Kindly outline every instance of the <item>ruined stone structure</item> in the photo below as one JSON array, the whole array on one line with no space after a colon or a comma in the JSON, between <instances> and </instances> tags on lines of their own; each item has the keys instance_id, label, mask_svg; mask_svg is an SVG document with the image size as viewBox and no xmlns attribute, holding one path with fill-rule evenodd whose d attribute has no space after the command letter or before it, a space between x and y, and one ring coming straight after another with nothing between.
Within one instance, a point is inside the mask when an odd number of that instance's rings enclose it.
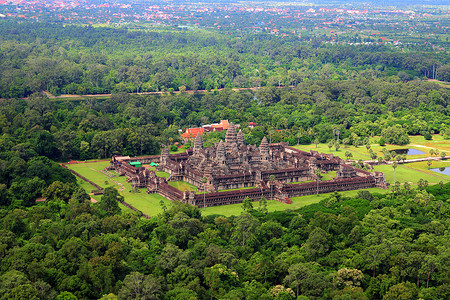
<instances>
[{"instance_id":1,"label":"ruined stone structure","mask_svg":"<svg viewBox=\"0 0 450 300\"><path fill-rule=\"evenodd\" d=\"M255 200L260 200L262 196L268 199L273 198L286 203L290 203L290 197L314 194L374 187L387 188L383 173L376 172L371 173L346 165L342 159L331 154L322 154L315 151L305 152L288 146L284 143L269 144L265 136L258 148L253 145L245 145L245 140L242 131L236 132L234 125L230 124L225 140L212 147L203 147L202 135L197 135L194 142L194 147L184 153L176 154L170 154L167 148L163 149L160 156L151 156L135 158L118 159L114 156L109 167L126 176L133 187L147 187L149 193L157 193L171 200L177 200L199 206L212 206L239 203L246 197ZM132 161L139 161L144 164L151 162L159 163L157 170L166 172L171 175L168 179L157 177L154 172L143 167L135 168L127 163ZM169 185L166 181L185 181L197 187L199 191L207 191L206 195L189 192L183 192ZM322 173L337 171L337 176L333 180L325 181L320 181L316 173L317 168ZM231 191L224 190L236 189Z\"/></svg>"}]
</instances>

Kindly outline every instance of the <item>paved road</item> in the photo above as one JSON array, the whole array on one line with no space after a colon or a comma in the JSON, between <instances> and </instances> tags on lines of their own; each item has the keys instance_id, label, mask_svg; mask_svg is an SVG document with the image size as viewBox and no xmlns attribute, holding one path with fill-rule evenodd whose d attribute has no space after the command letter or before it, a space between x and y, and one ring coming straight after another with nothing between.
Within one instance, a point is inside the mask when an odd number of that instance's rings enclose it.
<instances>
[{"instance_id":1,"label":"paved road","mask_svg":"<svg viewBox=\"0 0 450 300\"><path fill-rule=\"evenodd\" d=\"M409 163L426 161L430 160L437 161L441 161L442 159L440 156L438 157L428 157L412 159L408 159L403 161L399 161L398 164L402 164ZM378 160L366 160L368 161L364 161L364 163L373 164L378 164ZM383 164L391 164L394 162L392 161L387 161L389 162L383 161L382 165ZM445 156L444 159L450 159L450 156Z\"/></svg>"}]
</instances>

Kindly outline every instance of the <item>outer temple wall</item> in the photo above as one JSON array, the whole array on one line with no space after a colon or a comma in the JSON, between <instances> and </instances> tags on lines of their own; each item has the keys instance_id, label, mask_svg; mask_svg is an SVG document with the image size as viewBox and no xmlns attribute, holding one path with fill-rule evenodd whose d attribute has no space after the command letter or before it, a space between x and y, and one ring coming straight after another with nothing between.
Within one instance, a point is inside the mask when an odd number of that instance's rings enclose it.
<instances>
[{"instance_id":1,"label":"outer temple wall","mask_svg":"<svg viewBox=\"0 0 450 300\"><path fill-rule=\"evenodd\" d=\"M227 145L231 149L229 165L225 161L225 144L221 142L215 147L200 153L202 149L201 140L197 141L195 153L191 148L185 153L170 155L168 149L164 149L161 156L149 156L130 158L119 158L113 157L109 168L116 169L119 173L128 177L136 187L148 186L148 193L157 193L172 201L180 201L198 206L214 206L241 203L247 196L253 201L257 201L264 197L268 199L272 198L285 203L291 203L290 197L376 187L387 188L383 173L376 172L372 173L345 165L343 160L330 154L321 154L315 151L306 152L287 146L282 143L269 145L264 137L259 150L255 146L241 147L242 151ZM146 164L153 162L161 164L156 168L170 174L168 181L184 181L194 185L202 191L204 187L203 176L208 179L206 186L208 194L197 194L192 191L183 192L169 185L164 178L158 177L152 172L142 167L135 168L127 163L137 161ZM332 180L293 184L291 183L318 179L314 172L318 168L323 172L338 171L338 177ZM253 159L251 155L266 161L262 164ZM213 159L209 165L203 165L206 160L211 159L211 154ZM217 190L240 189L231 191L217 192ZM275 178L275 182L269 181L272 174ZM241 155L248 155L245 159Z\"/></svg>"}]
</instances>

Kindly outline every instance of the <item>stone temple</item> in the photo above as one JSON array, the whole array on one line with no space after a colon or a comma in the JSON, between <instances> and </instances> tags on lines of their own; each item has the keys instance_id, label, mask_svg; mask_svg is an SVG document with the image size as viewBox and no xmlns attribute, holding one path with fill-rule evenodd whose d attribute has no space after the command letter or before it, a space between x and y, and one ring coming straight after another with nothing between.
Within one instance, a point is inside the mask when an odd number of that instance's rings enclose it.
<instances>
[{"instance_id":1,"label":"stone temple","mask_svg":"<svg viewBox=\"0 0 450 300\"><path fill-rule=\"evenodd\" d=\"M252 200L260 200L263 196L267 199L272 198L285 203L291 203L291 197L320 193L376 187L386 188L387 184L382 173L378 172L372 173L358 169L346 164L344 160L331 154L322 154L315 151L306 152L290 147L284 143L269 144L265 136L259 146L245 144L244 134L240 131L236 133L235 125L231 124L226 134L225 141L221 141L212 147L204 147L201 135L197 135L194 142L194 147L189 149L184 153L170 154L167 148L162 149L161 155L132 158L126 157L113 157L109 169L114 169L121 174L127 176L133 187L147 188L147 193L157 193L171 200L176 200L202 207L239 203L247 196ZM185 181L197 187L200 192L206 191L205 195L190 191L182 192L167 183L171 181ZM155 172L143 167L130 166L129 162L139 162L143 164L158 163L156 170L166 172L170 174L169 178L156 177ZM337 175L333 180L321 181L317 173L324 174L335 170Z\"/></svg>"}]
</instances>

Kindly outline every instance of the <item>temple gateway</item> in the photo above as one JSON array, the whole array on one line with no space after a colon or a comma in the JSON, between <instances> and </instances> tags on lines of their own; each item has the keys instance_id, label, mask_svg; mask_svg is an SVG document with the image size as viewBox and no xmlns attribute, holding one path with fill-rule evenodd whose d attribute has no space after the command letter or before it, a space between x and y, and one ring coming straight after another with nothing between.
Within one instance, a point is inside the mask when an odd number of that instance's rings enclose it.
<instances>
[{"instance_id":1,"label":"temple gateway","mask_svg":"<svg viewBox=\"0 0 450 300\"><path fill-rule=\"evenodd\" d=\"M245 140L242 131L236 132L235 125L231 124L226 134L225 142L221 141L212 147L203 147L202 135L197 135L194 142L194 147L189 149L185 153L169 154L168 148L162 149L160 156L147 156L134 158L113 156L108 170L114 169L121 175L127 176L128 180L134 188L147 188L147 193L157 193L172 201L180 201L202 207L241 203L247 196L253 201L257 201L264 197L268 199L274 199L286 203L292 203L290 198L300 196L321 193L369 188L373 187L388 188L383 173L379 172L370 172L355 168L346 164L344 160L331 154L325 154L314 151L306 152L290 147L285 143L269 144L265 136L259 146L251 145L245 145ZM184 181L196 186L201 194L193 191L181 191L167 183L171 181ZM157 164L156 171L165 171L171 175L167 178L156 176L155 171L150 170L143 165ZM336 177L331 180L325 181L320 180L321 175L331 171L336 171Z\"/></svg>"}]
</instances>

